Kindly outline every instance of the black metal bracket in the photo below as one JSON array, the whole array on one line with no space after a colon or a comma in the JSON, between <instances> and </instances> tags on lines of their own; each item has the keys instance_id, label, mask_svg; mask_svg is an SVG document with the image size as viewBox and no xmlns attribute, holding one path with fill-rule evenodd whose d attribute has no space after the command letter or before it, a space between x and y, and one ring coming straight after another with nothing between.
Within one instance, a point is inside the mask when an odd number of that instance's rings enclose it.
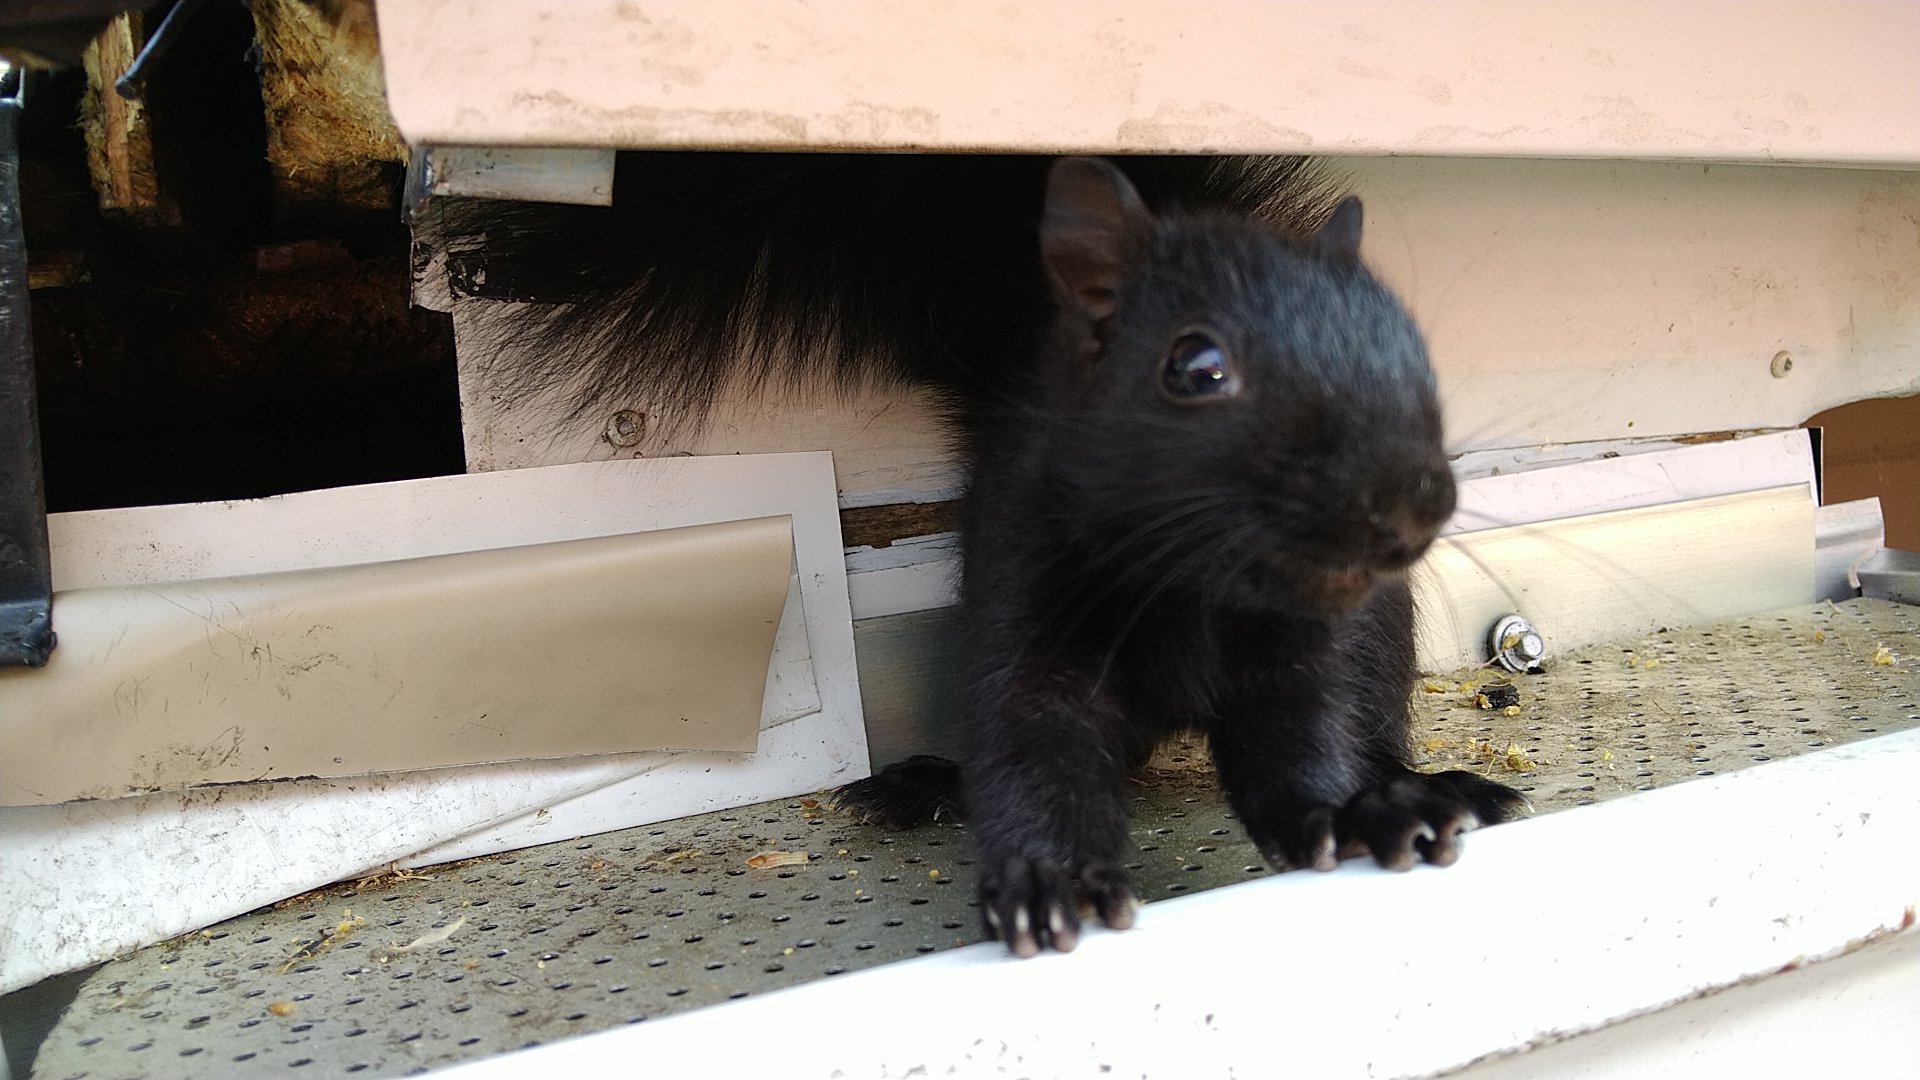
<instances>
[{"instance_id":1,"label":"black metal bracket","mask_svg":"<svg viewBox=\"0 0 1920 1080\"><path fill-rule=\"evenodd\" d=\"M114 83L115 90L121 97L132 100L142 97L148 67L169 49L177 40L183 28L204 0L177 0L120 77Z\"/></svg>"},{"instance_id":2,"label":"black metal bracket","mask_svg":"<svg viewBox=\"0 0 1920 1080\"><path fill-rule=\"evenodd\" d=\"M30 329L27 259L21 222L18 180L18 124L23 73L17 69L0 73L0 666L40 666L46 663L55 643L51 613L51 575Z\"/></svg>"}]
</instances>

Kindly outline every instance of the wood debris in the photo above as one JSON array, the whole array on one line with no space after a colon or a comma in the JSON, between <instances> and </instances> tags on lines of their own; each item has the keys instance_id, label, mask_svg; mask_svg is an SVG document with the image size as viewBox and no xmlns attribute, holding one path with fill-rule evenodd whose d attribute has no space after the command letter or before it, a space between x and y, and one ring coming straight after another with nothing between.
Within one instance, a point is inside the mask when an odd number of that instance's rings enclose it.
<instances>
[{"instance_id":1,"label":"wood debris","mask_svg":"<svg viewBox=\"0 0 1920 1080\"><path fill-rule=\"evenodd\" d=\"M397 862L390 862L386 870L377 871L353 882L354 891L366 891L404 881L423 880L432 880L433 875L397 866Z\"/></svg>"},{"instance_id":2,"label":"wood debris","mask_svg":"<svg viewBox=\"0 0 1920 1080\"><path fill-rule=\"evenodd\" d=\"M397 956L442 943L451 938L466 922L466 916L462 915L445 926L433 930L404 945L390 944L374 950L372 959L381 963L389 962Z\"/></svg>"},{"instance_id":3,"label":"wood debris","mask_svg":"<svg viewBox=\"0 0 1920 1080\"><path fill-rule=\"evenodd\" d=\"M365 924L365 918L353 915L352 908L344 909L342 917L331 927L323 928L319 937L303 946L274 970L281 974L286 974L302 963L326 953Z\"/></svg>"},{"instance_id":4,"label":"wood debris","mask_svg":"<svg viewBox=\"0 0 1920 1080\"><path fill-rule=\"evenodd\" d=\"M748 866L755 869L764 869L795 865L803 865L809 861L809 855L804 852L778 851L767 851L754 855L746 860Z\"/></svg>"}]
</instances>

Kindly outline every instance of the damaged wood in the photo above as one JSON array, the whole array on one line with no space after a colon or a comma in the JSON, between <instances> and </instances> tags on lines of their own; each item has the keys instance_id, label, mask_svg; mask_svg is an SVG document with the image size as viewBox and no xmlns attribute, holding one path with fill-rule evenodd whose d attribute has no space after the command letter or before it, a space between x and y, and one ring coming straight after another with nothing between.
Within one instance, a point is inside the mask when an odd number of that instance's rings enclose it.
<instances>
[{"instance_id":1,"label":"damaged wood","mask_svg":"<svg viewBox=\"0 0 1920 1080\"><path fill-rule=\"evenodd\" d=\"M958 527L958 503L954 501L895 504L843 509L840 513L843 545L847 547L884 548L901 539L955 531Z\"/></svg>"},{"instance_id":2,"label":"damaged wood","mask_svg":"<svg viewBox=\"0 0 1920 1080\"><path fill-rule=\"evenodd\" d=\"M179 209L163 192L156 166L150 119L144 100L125 98L114 90L114 84L130 67L146 40L142 13L132 12L116 16L88 46L83 59L88 83L82 100L82 121L90 176L103 213L121 215L154 225L178 225Z\"/></svg>"}]
</instances>

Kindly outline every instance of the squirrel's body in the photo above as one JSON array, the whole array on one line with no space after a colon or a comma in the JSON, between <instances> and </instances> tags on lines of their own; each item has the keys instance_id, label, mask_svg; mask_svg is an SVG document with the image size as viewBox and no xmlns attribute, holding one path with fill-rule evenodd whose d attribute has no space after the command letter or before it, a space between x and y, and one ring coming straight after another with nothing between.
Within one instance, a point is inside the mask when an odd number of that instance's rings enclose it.
<instances>
[{"instance_id":1,"label":"squirrel's body","mask_svg":"<svg viewBox=\"0 0 1920 1080\"><path fill-rule=\"evenodd\" d=\"M1297 163L1250 164L1224 177L1207 163L1149 163L1159 215L1114 165L1082 157L1054 162L1032 191L974 192L976 222L920 190L892 190L903 252L870 235L837 240L821 219L800 226L748 221L735 251L706 249L676 274L669 243L631 249L646 275L619 287L576 280L576 306L550 326L601 347L663 350L671 363L638 368L605 351L584 366L588 390L641 387L704 407L723 378L825 372L926 382L948 390L970 482L963 510L965 783L988 927L1019 954L1074 945L1083 901L1112 927L1131 923L1126 778L1169 733L1202 730L1238 818L1275 865L1329 867L1341 856L1368 850L1385 866L1452 862L1458 831L1509 816L1520 801L1511 790L1467 773L1419 774L1406 767L1406 700L1414 670L1411 602L1403 575L1454 508L1431 371L1412 319L1359 262L1360 206L1350 199L1327 215L1324 187ZM849 796L880 810L927 800L899 790L899 776L927 781L925 766L856 786ZM953 276L952 289L896 279L919 258L919 272ZM992 255L985 265L954 256L967 248ZM936 224L913 234L916 206ZM648 327L680 327L650 344Z\"/></svg>"}]
</instances>

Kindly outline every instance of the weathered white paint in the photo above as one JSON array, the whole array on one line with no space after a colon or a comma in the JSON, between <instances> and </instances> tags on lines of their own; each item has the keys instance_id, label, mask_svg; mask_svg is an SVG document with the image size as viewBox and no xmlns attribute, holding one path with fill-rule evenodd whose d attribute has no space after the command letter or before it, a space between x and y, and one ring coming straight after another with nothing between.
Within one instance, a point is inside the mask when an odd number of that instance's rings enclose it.
<instances>
[{"instance_id":1,"label":"weathered white paint","mask_svg":"<svg viewBox=\"0 0 1920 1080\"><path fill-rule=\"evenodd\" d=\"M387 89L396 123L412 142L477 145L1056 150L1649 157L1724 160L1909 163L1920 161L1920 93L1910 65L1920 50L1920 10L1907 3L1712 0L1680 6L1648 0L1578 5L1482 0L1437 5L1411 0L1367 0L1278 6L1247 0L1197 0L1176 6L1070 0L987 9L951 2L894 5L835 0L795 7L731 0L679 5L646 0L384 0L378 10Z\"/></svg>"},{"instance_id":2,"label":"weathered white paint","mask_svg":"<svg viewBox=\"0 0 1920 1080\"><path fill-rule=\"evenodd\" d=\"M185 793L0 809L0 992L244 912L259 905L447 844L467 854L587 833L813 790L857 778L868 770L838 524L827 454L590 464L337 489L243 502L58 514L50 518L56 590L347 565L779 514L791 514L799 581L788 607L803 617L780 631L768 684L788 687L770 696L757 754L636 754L197 789ZM341 740L378 739L380 732L353 727L365 718L340 717Z\"/></svg>"},{"instance_id":3,"label":"weathered white paint","mask_svg":"<svg viewBox=\"0 0 1920 1080\"><path fill-rule=\"evenodd\" d=\"M1368 210L1366 254L1381 276L1404 296L1429 338L1448 419L1450 448L1479 460L1495 449L1608 442L1709 432L1792 427L1824 408L1862 398L1920 391L1920 173L1605 162L1386 159L1344 162ZM945 433L925 401L909 394L736 395L697 437L655 434L637 446L617 449L603 437L608 416L596 413L572 422L553 402L502 393L485 373L498 359L475 320L501 305L462 300L454 305L469 461L478 470L616 457L832 448L844 507L950 498L959 485ZM1772 360L1783 351L1794 359L1790 373L1775 378ZM654 402L624 402L641 412L659 412Z\"/></svg>"},{"instance_id":4,"label":"weathered white paint","mask_svg":"<svg viewBox=\"0 0 1920 1080\"><path fill-rule=\"evenodd\" d=\"M1406 299L1429 338L1454 450L1793 426L1824 409L1860 398L1920 393L1920 173L1612 162L1428 161L1353 162L1354 189L1366 200L1368 262ZM1785 351L1793 364L1783 378L1773 375L1774 358Z\"/></svg>"},{"instance_id":5,"label":"weathered white paint","mask_svg":"<svg viewBox=\"0 0 1920 1080\"><path fill-rule=\"evenodd\" d=\"M895 542L884 549L860 548L848 550L849 592L855 620L951 606L958 603L962 555L960 539L957 533L942 533Z\"/></svg>"},{"instance_id":6,"label":"weathered white paint","mask_svg":"<svg viewBox=\"0 0 1920 1080\"><path fill-rule=\"evenodd\" d=\"M1920 732L1903 732L1476 833L1459 865L1395 875L1354 860L1331 874L1290 873L1149 905L1131 932L1091 932L1073 954L1014 961L995 943L973 946L449 1069L448 1080L544 1075L625 1076L639 1060L658 1073L725 1077L1094 1076L1199 1077L1275 1073L1326 1078L1422 1076L1577 1033L1851 949L1912 924L1920 895L1920 862L1901 857L1920 823L1910 779L1920 767ZM1913 1047L1911 1024L1847 1032L1893 1054ZM1823 990L1830 1002L1849 993L1844 983ZM1728 1075L1707 1062L1691 1075Z\"/></svg>"},{"instance_id":7,"label":"weathered white paint","mask_svg":"<svg viewBox=\"0 0 1920 1080\"><path fill-rule=\"evenodd\" d=\"M521 305L463 298L452 302L467 466L471 472L485 472L573 462L831 449L842 507L855 507L952 498L961 490L959 469L949 451L952 439L935 412L930 394L908 390L874 389L856 393L740 388L729 396L702 427L661 423L678 412L658 402L641 400L611 402L578 416L570 399L534 394L501 383L491 372L511 365L511 348L488 330L493 320L514 318ZM620 410L645 416L645 428L632 445L617 445L606 437L609 421Z\"/></svg>"}]
</instances>

